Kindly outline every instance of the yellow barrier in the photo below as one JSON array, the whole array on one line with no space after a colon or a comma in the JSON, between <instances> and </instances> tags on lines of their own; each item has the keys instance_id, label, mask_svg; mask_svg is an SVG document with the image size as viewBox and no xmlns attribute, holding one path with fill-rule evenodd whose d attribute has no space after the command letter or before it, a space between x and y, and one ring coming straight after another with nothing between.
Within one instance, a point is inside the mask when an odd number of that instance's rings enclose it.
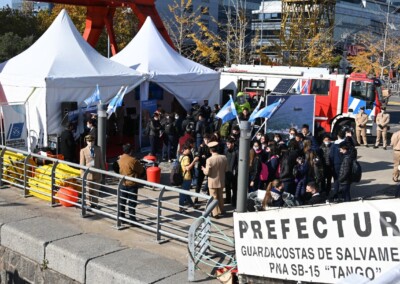
<instances>
[{"instance_id":1,"label":"yellow barrier","mask_svg":"<svg viewBox=\"0 0 400 284\"><path fill-rule=\"evenodd\" d=\"M24 166L24 161L25 157L23 154L11 152L12 151L6 151L3 157L3 175L4 179L12 183L23 184ZM29 159L27 163L28 166L27 171L27 176L33 176L34 166L35 168L36 164L33 159Z\"/></svg>"},{"instance_id":2,"label":"yellow barrier","mask_svg":"<svg viewBox=\"0 0 400 284\"><path fill-rule=\"evenodd\" d=\"M51 201L51 172L53 165L49 164L40 167L36 169L34 178L29 178L28 182L29 188L28 193L39 198L47 201ZM57 187L65 187L63 186L73 187L75 190L80 191L80 186L77 185L80 174L80 170L76 169L64 164L60 164L56 166L55 175L55 183Z\"/></svg>"}]
</instances>

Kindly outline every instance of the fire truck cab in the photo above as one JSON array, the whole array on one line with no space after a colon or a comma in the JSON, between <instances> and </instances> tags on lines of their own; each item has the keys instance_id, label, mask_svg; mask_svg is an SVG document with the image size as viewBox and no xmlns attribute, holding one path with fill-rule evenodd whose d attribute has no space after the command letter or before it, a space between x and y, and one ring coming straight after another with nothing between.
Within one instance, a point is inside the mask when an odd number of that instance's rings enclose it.
<instances>
[{"instance_id":1,"label":"fire truck cab","mask_svg":"<svg viewBox=\"0 0 400 284\"><path fill-rule=\"evenodd\" d=\"M315 95L315 106L314 110L315 122L322 126L326 131L335 135L340 128L346 126L355 128L355 117L361 107L365 107L365 112L369 117L369 121L367 125L367 134L374 134L372 130L377 113L379 113L381 105L384 99L382 95L382 81L378 79L369 77L365 74L361 73L353 73L349 75L339 74L331 74L327 68L317 68L278 66L266 66L234 65L229 68L224 68L221 73L221 104L223 104L229 99L229 95L235 97L238 92L253 92L257 94L254 98L257 100L261 98L266 101L266 96L281 95Z\"/></svg>"}]
</instances>

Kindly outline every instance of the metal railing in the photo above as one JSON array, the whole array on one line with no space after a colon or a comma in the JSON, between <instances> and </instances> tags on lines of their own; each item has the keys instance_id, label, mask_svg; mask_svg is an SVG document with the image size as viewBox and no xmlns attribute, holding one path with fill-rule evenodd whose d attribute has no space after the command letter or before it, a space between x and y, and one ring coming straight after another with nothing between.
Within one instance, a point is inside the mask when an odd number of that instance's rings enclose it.
<instances>
[{"instance_id":1,"label":"metal railing","mask_svg":"<svg viewBox=\"0 0 400 284\"><path fill-rule=\"evenodd\" d=\"M61 203L67 206L75 206L81 209L81 216L85 217L94 214L103 215L115 221L115 227L120 230L125 224L138 226L155 233L157 242L162 242L165 237L175 239L187 243L189 242L189 230L192 224L200 217L207 218L213 208L217 205L217 201L210 196L180 189L135 178L124 176L111 172L84 166L0 145L0 185L7 183L22 190L23 197L34 196L47 201L53 206L57 206ZM197 198L203 206L203 211L185 206L179 206L178 201L179 194L188 195L192 198ZM137 193L123 187L124 181L133 181L138 187ZM102 179L91 180L87 177L94 174L102 175Z\"/></svg>"},{"instance_id":2,"label":"metal railing","mask_svg":"<svg viewBox=\"0 0 400 284\"><path fill-rule=\"evenodd\" d=\"M7 183L22 190L23 197L33 196L46 200L52 206L74 206L80 208L81 217L87 217L96 214L108 217L115 222L115 229L121 229L129 225L138 226L155 233L157 242L162 243L167 238L175 239L188 244L189 255L188 260L189 281L193 281L195 269L200 264L204 264L213 270L234 263L234 251L232 238L225 235L219 228L212 224L209 215L218 202L210 196L156 183L149 182L142 179L133 178L107 171L83 166L73 163L0 145L0 186ZM204 209L200 210L178 205L179 194L185 194L193 198L197 198ZM137 183L138 191L127 190L123 185L125 180ZM94 174L102 175L102 179L92 180L87 177ZM225 230L232 232L231 227L227 226Z\"/></svg>"}]
</instances>

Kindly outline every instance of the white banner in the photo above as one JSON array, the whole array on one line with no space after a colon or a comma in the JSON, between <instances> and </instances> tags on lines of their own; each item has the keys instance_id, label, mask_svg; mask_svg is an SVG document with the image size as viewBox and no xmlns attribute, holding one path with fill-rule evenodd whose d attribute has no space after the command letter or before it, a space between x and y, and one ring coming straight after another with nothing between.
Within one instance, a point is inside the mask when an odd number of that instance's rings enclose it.
<instances>
[{"instance_id":1,"label":"white banner","mask_svg":"<svg viewBox=\"0 0 400 284\"><path fill-rule=\"evenodd\" d=\"M13 105L5 105L1 106L4 125L5 145L16 148L25 148L26 146L27 137L26 114L25 104L15 104Z\"/></svg>"},{"instance_id":2,"label":"white banner","mask_svg":"<svg viewBox=\"0 0 400 284\"><path fill-rule=\"evenodd\" d=\"M365 201L298 208L288 208L249 213L235 213L234 218L235 247L239 274L243 274L264 277L325 283L335 283L353 273L374 279L400 263L400 199L395 199L374 201Z\"/></svg>"}]
</instances>

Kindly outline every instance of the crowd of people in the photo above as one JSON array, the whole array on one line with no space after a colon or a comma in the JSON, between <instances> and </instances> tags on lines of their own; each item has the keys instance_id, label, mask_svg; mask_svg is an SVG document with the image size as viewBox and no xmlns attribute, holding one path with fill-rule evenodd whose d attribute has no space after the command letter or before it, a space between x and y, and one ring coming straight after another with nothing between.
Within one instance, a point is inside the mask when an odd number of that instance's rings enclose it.
<instances>
[{"instance_id":1,"label":"crowd of people","mask_svg":"<svg viewBox=\"0 0 400 284\"><path fill-rule=\"evenodd\" d=\"M262 208L286 206L288 200L294 204L307 204L311 205L327 201L351 201L351 185L354 181L354 163L357 159L357 146L361 145L368 146L365 136L366 122L364 108L361 108L355 119L356 125L355 129L345 126L337 132L335 137L323 132L320 128L315 129L313 136L308 124L303 124L300 130L291 127L286 133L264 133L262 128L253 127L253 134L249 151L248 180L247 193L263 192ZM165 113L161 108L155 112L149 124L149 135L152 154L170 162L174 162L181 167L183 178L182 189L189 190L194 187L196 193L203 191L218 201L218 205L212 212L213 217L218 218L224 214L224 206L229 203L234 209L237 203L239 146L240 131L238 120L248 120L251 112L245 107L238 118L222 124L221 119L217 117L220 107L216 104L212 110L205 100L202 106L195 102L185 118L181 118L177 113ZM81 151L80 164L90 166L96 156L94 152L96 143L96 130L94 124L90 119L87 124L89 131L85 140L89 145ZM387 132L389 117L384 107L377 117L377 138L374 148L378 148L381 141L385 150L387 146ZM187 205L197 209L200 205L196 197L193 201L188 195L180 194L179 199L180 212L187 210ZM71 140L71 130L68 125L63 134ZM127 156L132 150L130 145L124 145L124 152ZM136 185L126 184L128 191L136 191ZM95 192L94 197L90 202L94 207L97 202ZM400 136L393 135L392 147L398 152L393 139ZM393 174L393 180L398 182L398 174Z\"/></svg>"},{"instance_id":2,"label":"crowd of people","mask_svg":"<svg viewBox=\"0 0 400 284\"><path fill-rule=\"evenodd\" d=\"M360 130L364 125L357 125L356 134L353 128L344 127L338 131L336 138L318 131L314 131L319 135L312 135L308 125L304 124L300 130L291 127L287 133L264 133L262 129L256 129L249 151L250 159L248 193L260 190L265 191L263 207L283 206L285 202L283 197L285 192L293 196L298 204L312 204L336 200L351 201L352 168L353 161L357 159L357 143L352 136L356 136L360 143L364 133ZM236 119L222 124L220 119L216 115L220 109L217 104L212 111L205 100L203 107L194 101L191 110L185 119L181 119L178 114L164 114L161 109L155 113L150 125L150 138L153 154L166 155L161 157L172 162L176 156L185 174L183 188L188 191L192 185L197 193L202 191L212 195L219 203L212 215L217 218L224 213L224 203L236 207L240 129ZM184 205L196 206L199 200L181 197L180 202L183 211ZM248 120L251 112L245 108L239 116L239 120ZM157 145L163 144L161 153L157 153ZM169 137L163 138L162 132ZM222 197L225 189L225 198Z\"/></svg>"}]
</instances>

